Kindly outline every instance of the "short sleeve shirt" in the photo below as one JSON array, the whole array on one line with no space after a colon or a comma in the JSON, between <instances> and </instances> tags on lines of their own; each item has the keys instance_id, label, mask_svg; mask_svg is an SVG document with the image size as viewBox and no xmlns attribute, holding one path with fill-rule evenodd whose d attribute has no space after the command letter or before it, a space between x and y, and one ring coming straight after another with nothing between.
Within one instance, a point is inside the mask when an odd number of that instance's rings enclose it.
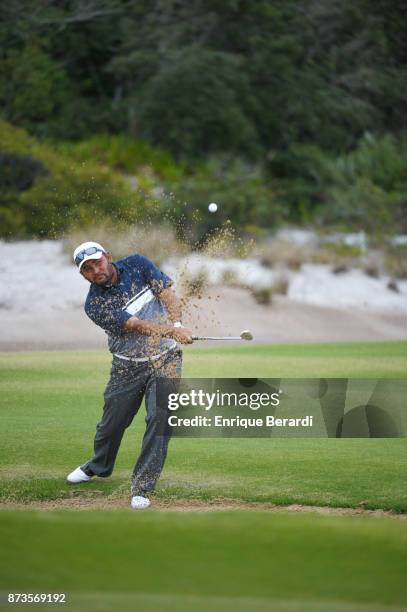
<instances>
[{"instance_id":1,"label":"short sleeve shirt","mask_svg":"<svg viewBox=\"0 0 407 612\"><path fill-rule=\"evenodd\" d=\"M137 253L114 263L118 274L118 282L114 285L110 284L102 286L92 283L85 303L85 311L89 318L106 332L108 339L108 347L112 353L131 358L139 358L150 357L176 346L176 342L172 339L147 336L137 332L125 332L123 328L127 320L132 316L136 316L140 319L153 321L160 324L168 324L168 314L166 308L159 298L160 292L172 284L172 280L147 258Z\"/></svg>"}]
</instances>

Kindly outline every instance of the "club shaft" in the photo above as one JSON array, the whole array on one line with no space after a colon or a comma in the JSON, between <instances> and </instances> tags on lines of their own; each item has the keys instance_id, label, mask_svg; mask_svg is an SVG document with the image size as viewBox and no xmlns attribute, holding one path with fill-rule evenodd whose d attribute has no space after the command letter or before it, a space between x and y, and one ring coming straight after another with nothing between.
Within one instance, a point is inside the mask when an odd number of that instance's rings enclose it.
<instances>
[{"instance_id":1,"label":"club shaft","mask_svg":"<svg viewBox=\"0 0 407 612\"><path fill-rule=\"evenodd\" d=\"M227 336L193 336L192 338L194 341L197 340L241 340L240 336L235 337Z\"/></svg>"}]
</instances>

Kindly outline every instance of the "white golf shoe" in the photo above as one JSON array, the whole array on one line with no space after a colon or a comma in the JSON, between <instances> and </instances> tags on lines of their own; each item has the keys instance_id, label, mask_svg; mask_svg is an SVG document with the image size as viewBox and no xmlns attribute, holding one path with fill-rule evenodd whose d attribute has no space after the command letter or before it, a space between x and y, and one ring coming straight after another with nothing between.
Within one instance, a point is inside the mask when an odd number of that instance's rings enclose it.
<instances>
[{"instance_id":1,"label":"white golf shoe","mask_svg":"<svg viewBox=\"0 0 407 612\"><path fill-rule=\"evenodd\" d=\"M134 509L143 509L148 508L151 504L149 498L142 496L133 496L131 500L131 508Z\"/></svg>"},{"instance_id":2,"label":"white golf shoe","mask_svg":"<svg viewBox=\"0 0 407 612\"><path fill-rule=\"evenodd\" d=\"M67 482L72 484L76 484L86 482L88 482L92 477L87 475L80 467L78 467L70 473L67 477Z\"/></svg>"}]
</instances>

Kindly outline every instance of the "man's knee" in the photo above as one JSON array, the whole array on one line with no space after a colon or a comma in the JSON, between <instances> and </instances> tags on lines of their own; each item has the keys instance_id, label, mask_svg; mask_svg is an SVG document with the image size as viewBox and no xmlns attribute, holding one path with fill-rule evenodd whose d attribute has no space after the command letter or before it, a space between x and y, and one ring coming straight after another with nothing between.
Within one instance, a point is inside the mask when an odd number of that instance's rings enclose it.
<instances>
[{"instance_id":1,"label":"man's knee","mask_svg":"<svg viewBox=\"0 0 407 612\"><path fill-rule=\"evenodd\" d=\"M106 423L102 421L97 424L96 429L96 433L95 437L99 440L111 438L117 436L118 434L122 434L126 426L125 424L119 423L112 421Z\"/></svg>"}]
</instances>

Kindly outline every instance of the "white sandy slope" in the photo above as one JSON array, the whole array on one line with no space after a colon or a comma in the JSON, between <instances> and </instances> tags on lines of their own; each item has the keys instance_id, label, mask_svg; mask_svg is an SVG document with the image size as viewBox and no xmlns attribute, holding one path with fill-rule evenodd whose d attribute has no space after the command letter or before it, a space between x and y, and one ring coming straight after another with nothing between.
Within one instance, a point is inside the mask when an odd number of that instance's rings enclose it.
<instances>
[{"instance_id":1,"label":"white sandy slope","mask_svg":"<svg viewBox=\"0 0 407 612\"><path fill-rule=\"evenodd\" d=\"M390 278L385 276L378 278L367 276L362 270L354 269L337 274L333 274L327 265L303 265L301 269L291 280L288 292L288 297L299 302L321 306L326 306L349 310L356 309L367 312L394 314L407 314L407 281L397 281L398 293L388 287Z\"/></svg>"},{"instance_id":2,"label":"white sandy slope","mask_svg":"<svg viewBox=\"0 0 407 612\"><path fill-rule=\"evenodd\" d=\"M257 342L316 342L350 340L394 340L407 338L407 282L398 283L400 294L387 289L388 278L372 279L356 269L340 275L333 275L327 266L304 265L298 273L291 274L288 296L275 298L271 306L259 306L247 290L213 284L202 298L189 303L184 321L197 332L233 335L246 328L251 328ZM82 309L89 286L63 251L59 241L32 241L8 243L0 242L0 350L82 349L103 347L107 344L105 334L88 319ZM181 261L169 260L163 267L177 279L181 269L193 273L204 266L208 271L208 276L213 283L221 283L225 270L233 270L243 283L254 286L266 285L276 273L262 268L255 260L208 260L196 255Z\"/></svg>"},{"instance_id":3,"label":"white sandy slope","mask_svg":"<svg viewBox=\"0 0 407 612\"><path fill-rule=\"evenodd\" d=\"M181 259L169 259L163 266L164 271L177 280L184 275L193 278L203 273L210 283L218 286L223 284L225 276L232 276L236 283L254 288L262 288L269 287L282 276L289 280L288 298L297 302L346 310L356 308L364 311L368 310L375 313L398 314L407 314L407 280L397 281L398 293L388 288L390 277L373 278L366 275L362 270L355 269L335 275L329 265L304 264L298 272L262 267L256 259L216 259L196 254Z\"/></svg>"}]
</instances>

